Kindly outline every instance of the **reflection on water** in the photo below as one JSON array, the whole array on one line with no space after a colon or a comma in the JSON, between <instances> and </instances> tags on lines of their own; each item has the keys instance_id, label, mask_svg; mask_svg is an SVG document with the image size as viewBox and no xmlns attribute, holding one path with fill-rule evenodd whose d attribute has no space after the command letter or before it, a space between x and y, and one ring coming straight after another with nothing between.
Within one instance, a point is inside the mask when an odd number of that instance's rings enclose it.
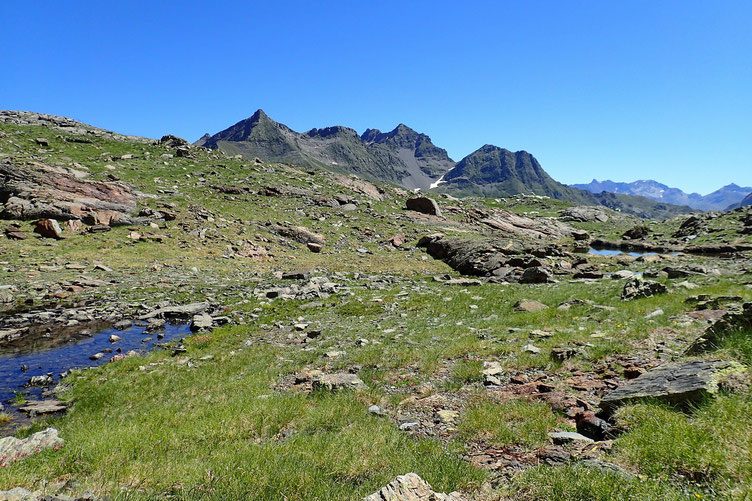
<instances>
[{"instance_id":1,"label":"reflection on water","mask_svg":"<svg viewBox=\"0 0 752 501\"><path fill-rule=\"evenodd\" d=\"M630 256L637 257L645 255L657 255L657 252L624 252L620 250L600 249L591 248L588 250L588 254L605 255L617 255L626 254Z\"/></svg>"}]
</instances>

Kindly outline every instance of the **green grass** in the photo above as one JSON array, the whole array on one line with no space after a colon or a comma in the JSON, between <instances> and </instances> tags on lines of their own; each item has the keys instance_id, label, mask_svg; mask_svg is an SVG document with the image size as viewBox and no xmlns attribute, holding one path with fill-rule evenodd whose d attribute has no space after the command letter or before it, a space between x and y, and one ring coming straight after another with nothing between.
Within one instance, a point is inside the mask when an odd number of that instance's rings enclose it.
<instances>
[{"instance_id":1,"label":"green grass","mask_svg":"<svg viewBox=\"0 0 752 501\"><path fill-rule=\"evenodd\" d=\"M467 441L483 441L498 446L507 446L517 444L532 448L538 447L546 441L548 432L553 430L556 423L556 418L548 405L540 402L529 402L522 400L513 400L501 403L482 399L470 405L464 412L459 425L460 435Z\"/></svg>"}]
</instances>

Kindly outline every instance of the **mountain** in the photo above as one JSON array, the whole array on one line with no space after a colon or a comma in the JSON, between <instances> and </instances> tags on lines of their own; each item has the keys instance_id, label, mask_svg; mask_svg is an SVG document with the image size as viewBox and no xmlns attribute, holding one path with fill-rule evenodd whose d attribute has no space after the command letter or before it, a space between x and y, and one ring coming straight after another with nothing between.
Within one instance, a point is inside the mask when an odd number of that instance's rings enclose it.
<instances>
[{"instance_id":1,"label":"mountain","mask_svg":"<svg viewBox=\"0 0 752 501\"><path fill-rule=\"evenodd\" d=\"M726 208L726 210L730 210L741 207L752 206L752 192L750 192L746 197L739 202L733 204Z\"/></svg>"},{"instance_id":2,"label":"mountain","mask_svg":"<svg viewBox=\"0 0 752 501\"><path fill-rule=\"evenodd\" d=\"M695 193L688 194L677 188L670 187L652 180L641 180L630 183L594 180L586 184L572 184L573 187L586 190L594 193L607 192L643 196L661 202L679 205L686 205L698 210L723 210L730 205L740 201L745 195L752 192L752 188L740 187L733 183L723 187L705 196Z\"/></svg>"},{"instance_id":3,"label":"mountain","mask_svg":"<svg viewBox=\"0 0 752 501\"><path fill-rule=\"evenodd\" d=\"M610 208L648 218L661 219L692 211L690 207L656 202L645 197L604 192L594 193L565 185L554 180L541 166L535 157L526 151L512 151L492 145L485 145L461 160L434 185L437 191L450 193L459 196L505 197L522 193L545 196L585 205L603 205Z\"/></svg>"},{"instance_id":4,"label":"mountain","mask_svg":"<svg viewBox=\"0 0 752 501\"><path fill-rule=\"evenodd\" d=\"M433 189L462 196L471 195L501 197L523 193L547 196L580 204L603 205L643 217L662 218L691 211L690 207L680 207L630 195L596 194L561 184L549 176L534 157L525 151L514 152L487 144L455 164L445 150L434 145L429 137L401 124L386 134L376 129L367 129L361 136L352 128L336 126L299 133L267 116L261 109L249 117L212 136L206 135L193 144L219 150L229 154L308 167L320 168L356 175L369 180L392 183L408 189L420 189L426 191Z\"/></svg>"},{"instance_id":5,"label":"mountain","mask_svg":"<svg viewBox=\"0 0 752 501\"><path fill-rule=\"evenodd\" d=\"M212 136L204 136L194 144L222 151L229 154L239 154L247 157L311 167L318 167L340 172L351 173L370 180L390 182L411 189L418 188L427 189L435 179L453 167L454 163L444 150L435 146L427 135L421 134L402 124L387 134L375 129L368 129L361 137L354 129L336 126L299 133L267 116L262 110L258 110L250 117Z\"/></svg>"}]
</instances>

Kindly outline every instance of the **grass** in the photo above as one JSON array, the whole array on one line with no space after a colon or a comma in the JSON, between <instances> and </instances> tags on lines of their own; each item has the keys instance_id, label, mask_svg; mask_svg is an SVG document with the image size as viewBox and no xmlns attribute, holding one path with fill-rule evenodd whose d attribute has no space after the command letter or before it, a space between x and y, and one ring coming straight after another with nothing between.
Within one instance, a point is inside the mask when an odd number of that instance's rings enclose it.
<instances>
[{"instance_id":1,"label":"grass","mask_svg":"<svg viewBox=\"0 0 752 501\"><path fill-rule=\"evenodd\" d=\"M468 407L463 414L459 426L460 435L467 441L483 441L501 447L513 445L521 445L531 448L539 447L546 441L548 432L553 430L556 423L556 418L548 405L538 402L530 402L522 400L513 400L506 402L497 402L481 399Z\"/></svg>"}]
</instances>

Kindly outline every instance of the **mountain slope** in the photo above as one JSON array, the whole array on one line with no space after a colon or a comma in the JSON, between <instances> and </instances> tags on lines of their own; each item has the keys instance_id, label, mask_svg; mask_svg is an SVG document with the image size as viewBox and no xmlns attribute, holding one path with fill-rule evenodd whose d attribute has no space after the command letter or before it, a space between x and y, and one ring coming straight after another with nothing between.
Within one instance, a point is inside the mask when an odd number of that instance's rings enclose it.
<instances>
[{"instance_id":1,"label":"mountain slope","mask_svg":"<svg viewBox=\"0 0 752 501\"><path fill-rule=\"evenodd\" d=\"M739 201L747 194L752 191L752 188L740 187L733 183L723 187L705 196L695 193L688 194L677 188L670 187L652 180L641 180L629 183L615 182L609 180L601 181L595 179L588 184L574 184L570 186L596 193L607 192L643 196L661 202L679 205L687 205L693 208L703 210L721 210Z\"/></svg>"},{"instance_id":2,"label":"mountain slope","mask_svg":"<svg viewBox=\"0 0 752 501\"><path fill-rule=\"evenodd\" d=\"M541 166L534 156L524 151L515 152L492 145L485 145L461 160L454 168L443 176L437 187L437 191L450 193L459 196L505 197L522 193L549 197L586 205L603 205L613 209L631 213L641 217L661 219L675 215L690 212L692 208L656 202L645 197L610 193L593 193L565 185L554 180Z\"/></svg>"},{"instance_id":3,"label":"mountain slope","mask_svg":"<svg viewBox=\"0 0 752 501\"><path fill-rule=\"evenodd\" d=\"M361 136L353 129L337 126L320 129L315 128L305 133L298 133L268 117L261 109L253 115L212 136L202 138L195 144L233 154L239 154L249 158L258 157L264 160L282 162L311 167L319 167L339 172L352 173L371 180L390 182L411 189L416 188L427 189L434 180L455 165L445 151L433 145L429 137L418 133L401 123L392 132L384 133L375 129L369 129Z\"/></svg>"},{"instance_id":4,"label":"mountain slope","mask_svg":"<svg viewBox=\"0 0 752 501\"><path fill-rule=\"evenodd\" d=\"M731 210L736 208L743 207L752 206L752 192L750 192L746 197L739 202L733 204L726 208L726 210Z\"/></svg>"}]
</instances>

